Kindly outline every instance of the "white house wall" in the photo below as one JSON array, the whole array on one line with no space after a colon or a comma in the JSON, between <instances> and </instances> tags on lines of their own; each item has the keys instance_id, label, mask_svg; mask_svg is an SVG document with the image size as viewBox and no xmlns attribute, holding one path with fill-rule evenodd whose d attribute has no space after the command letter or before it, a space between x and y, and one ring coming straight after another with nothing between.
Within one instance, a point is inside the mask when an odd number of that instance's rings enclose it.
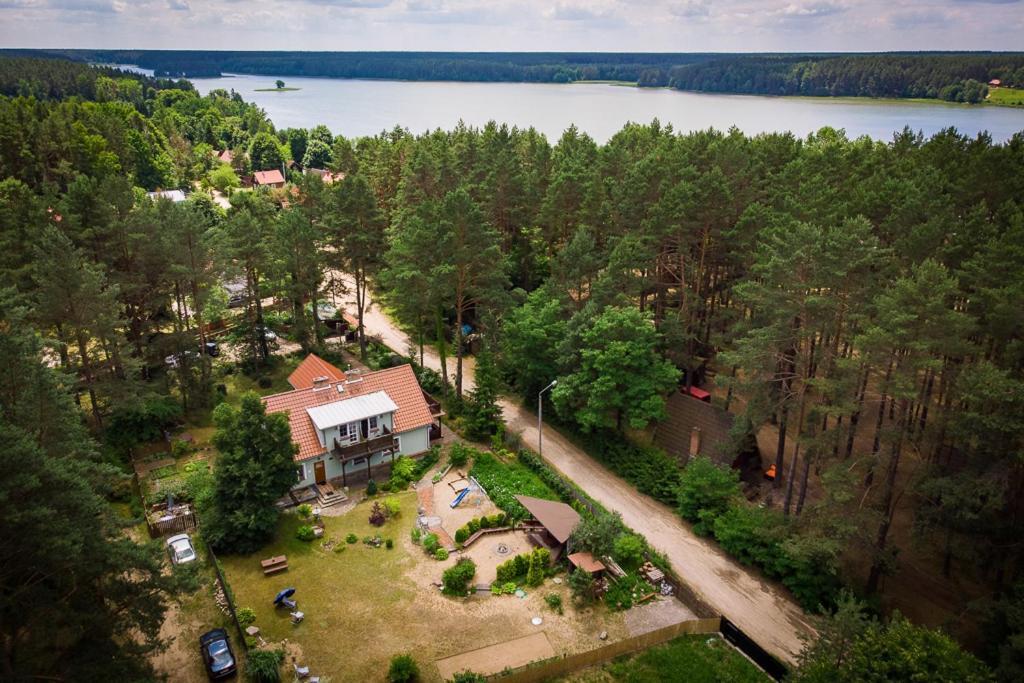
<instances>
[{"instance_id":1,"label":"white house wall","mask_svg":"<svg viewBox=\"0 0 1024 683\"><path fill-rule=\"evenodd\" d=\"M293 490L310 486L315 483L315 463L319 461L325 462L325 473L328 480L342 477L341 463L335 456L325 453L321 455L296 464L296 468L304 464L306 477L293 486ZM429 427L426 426L398 434L400 449L396 455L416 456L429 449ZM370 464L371 468L383 464L390 463L392 459L389 454L376 453L371 458ZM365 470L366 465L365 461L355 466L350 460L345 470L347 474L357 474ZM391 416L387 415L386 419L390 423Z\"/></svg>"}]
</instances>

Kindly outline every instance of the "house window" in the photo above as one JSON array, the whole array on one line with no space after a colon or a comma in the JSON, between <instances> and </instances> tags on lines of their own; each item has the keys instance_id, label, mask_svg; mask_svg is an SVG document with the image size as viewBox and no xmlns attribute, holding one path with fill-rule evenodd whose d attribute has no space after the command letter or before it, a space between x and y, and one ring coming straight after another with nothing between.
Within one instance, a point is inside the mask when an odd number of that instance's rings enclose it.
<instances>
[{"instance_id":1,"label":"house window","mask_svg":"<svg viewBox=\"0 0 1024 683\"><path fill-rule=\"evenodd\" d=\"M352 461L352 465L355 466L359 465L364 464L366 459L364 458L359 458Z\"/></svg>"},{"instance_id":2,"label":"house window","mask_svg":"<svg viewBox=\"0 0 1024 683\"><path fill-rule=\"evenodd\" d=\"M401 441L401 437L396 435L395 440L397 445L396 448L396 453L401 454L402 452Z\"/></svg>"},{"instance_id":3,"label":"house window","mask_svg":"<svg viewBox=\"0 0 1024 683\"><path fill-rule=\"evenodd\" d=\"M374 430L378 429L378 420L377 416L371 416L368 421L369 425L369 429Z\"/></svg>"},{"instance_id":4,"label":"house window","mask_svg":"<svg viewBox=\"0 0 1024 683\"><path fill-rule=\"evenodd\" d=\"M347 437L348 433L348 424L343 424L338 427L339 431L339 438L343 439Z\"/></svg>"},{"instance_id":5,"label":"house window","mask_svg":"<svg viewBox=\"0 0 1024 683\"><path fill-rule=\"evenodd\" d=\"M306 475L305 464L301 464L296 468L296 472L297 480L300 482L306 479Z\"/></svg>"}]
</instances>

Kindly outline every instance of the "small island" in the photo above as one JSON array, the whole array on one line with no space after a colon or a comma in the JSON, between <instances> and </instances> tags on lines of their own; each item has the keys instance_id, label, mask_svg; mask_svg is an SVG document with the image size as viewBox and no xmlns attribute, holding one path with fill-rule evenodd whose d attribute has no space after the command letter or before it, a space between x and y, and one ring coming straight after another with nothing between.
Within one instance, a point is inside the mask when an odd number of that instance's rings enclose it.
<instances>
[{"instance_id":1,"label":"small island","mask_svg":"<svg viewBox=\"0 0 1024 683\"><path fill-rule=\"evenodd\" d=\"M301 90L300 88L294 87L287 87L283 80L279 79L275 81L275 88L258 88L254 90L257 92L284 92Z\"/></svg>"}]
</instances>

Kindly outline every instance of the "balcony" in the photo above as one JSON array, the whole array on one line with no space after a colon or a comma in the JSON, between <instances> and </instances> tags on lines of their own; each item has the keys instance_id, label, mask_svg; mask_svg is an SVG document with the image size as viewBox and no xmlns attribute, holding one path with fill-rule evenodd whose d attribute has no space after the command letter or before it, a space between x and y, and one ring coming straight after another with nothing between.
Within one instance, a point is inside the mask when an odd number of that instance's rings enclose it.
<instances>
[{"instance_id":1,"label":"balcony","mask_svg":"<svg viewBox=\"0 0 1024 683\"><path fill-rule=\"evenodd\" d=\"M398 450L398 441L387 427L382 427L380 436L362 440L354 443L341 442L336 438L333 445L332 454L342 462L369 456L380 451L389 449Z\"/></svg>"}]
</instances>

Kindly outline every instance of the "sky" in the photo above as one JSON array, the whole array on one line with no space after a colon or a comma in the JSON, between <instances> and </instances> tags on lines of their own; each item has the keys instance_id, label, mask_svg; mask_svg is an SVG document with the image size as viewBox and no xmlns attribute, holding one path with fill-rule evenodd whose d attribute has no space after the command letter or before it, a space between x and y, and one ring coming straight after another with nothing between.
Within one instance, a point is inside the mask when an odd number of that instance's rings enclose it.
<instances>
[{"instance_id":1,"label":"sky","mask_svg":"<svg viewBox=\"0 0 1024 683\"><path fill-rule=\"evenodd\" d=\"M578 51L721 52L777 51L1024 50L1024 0L552 0L146 0L0 0L0 47L291 50Z\"/></svg>"}]
</instances>

